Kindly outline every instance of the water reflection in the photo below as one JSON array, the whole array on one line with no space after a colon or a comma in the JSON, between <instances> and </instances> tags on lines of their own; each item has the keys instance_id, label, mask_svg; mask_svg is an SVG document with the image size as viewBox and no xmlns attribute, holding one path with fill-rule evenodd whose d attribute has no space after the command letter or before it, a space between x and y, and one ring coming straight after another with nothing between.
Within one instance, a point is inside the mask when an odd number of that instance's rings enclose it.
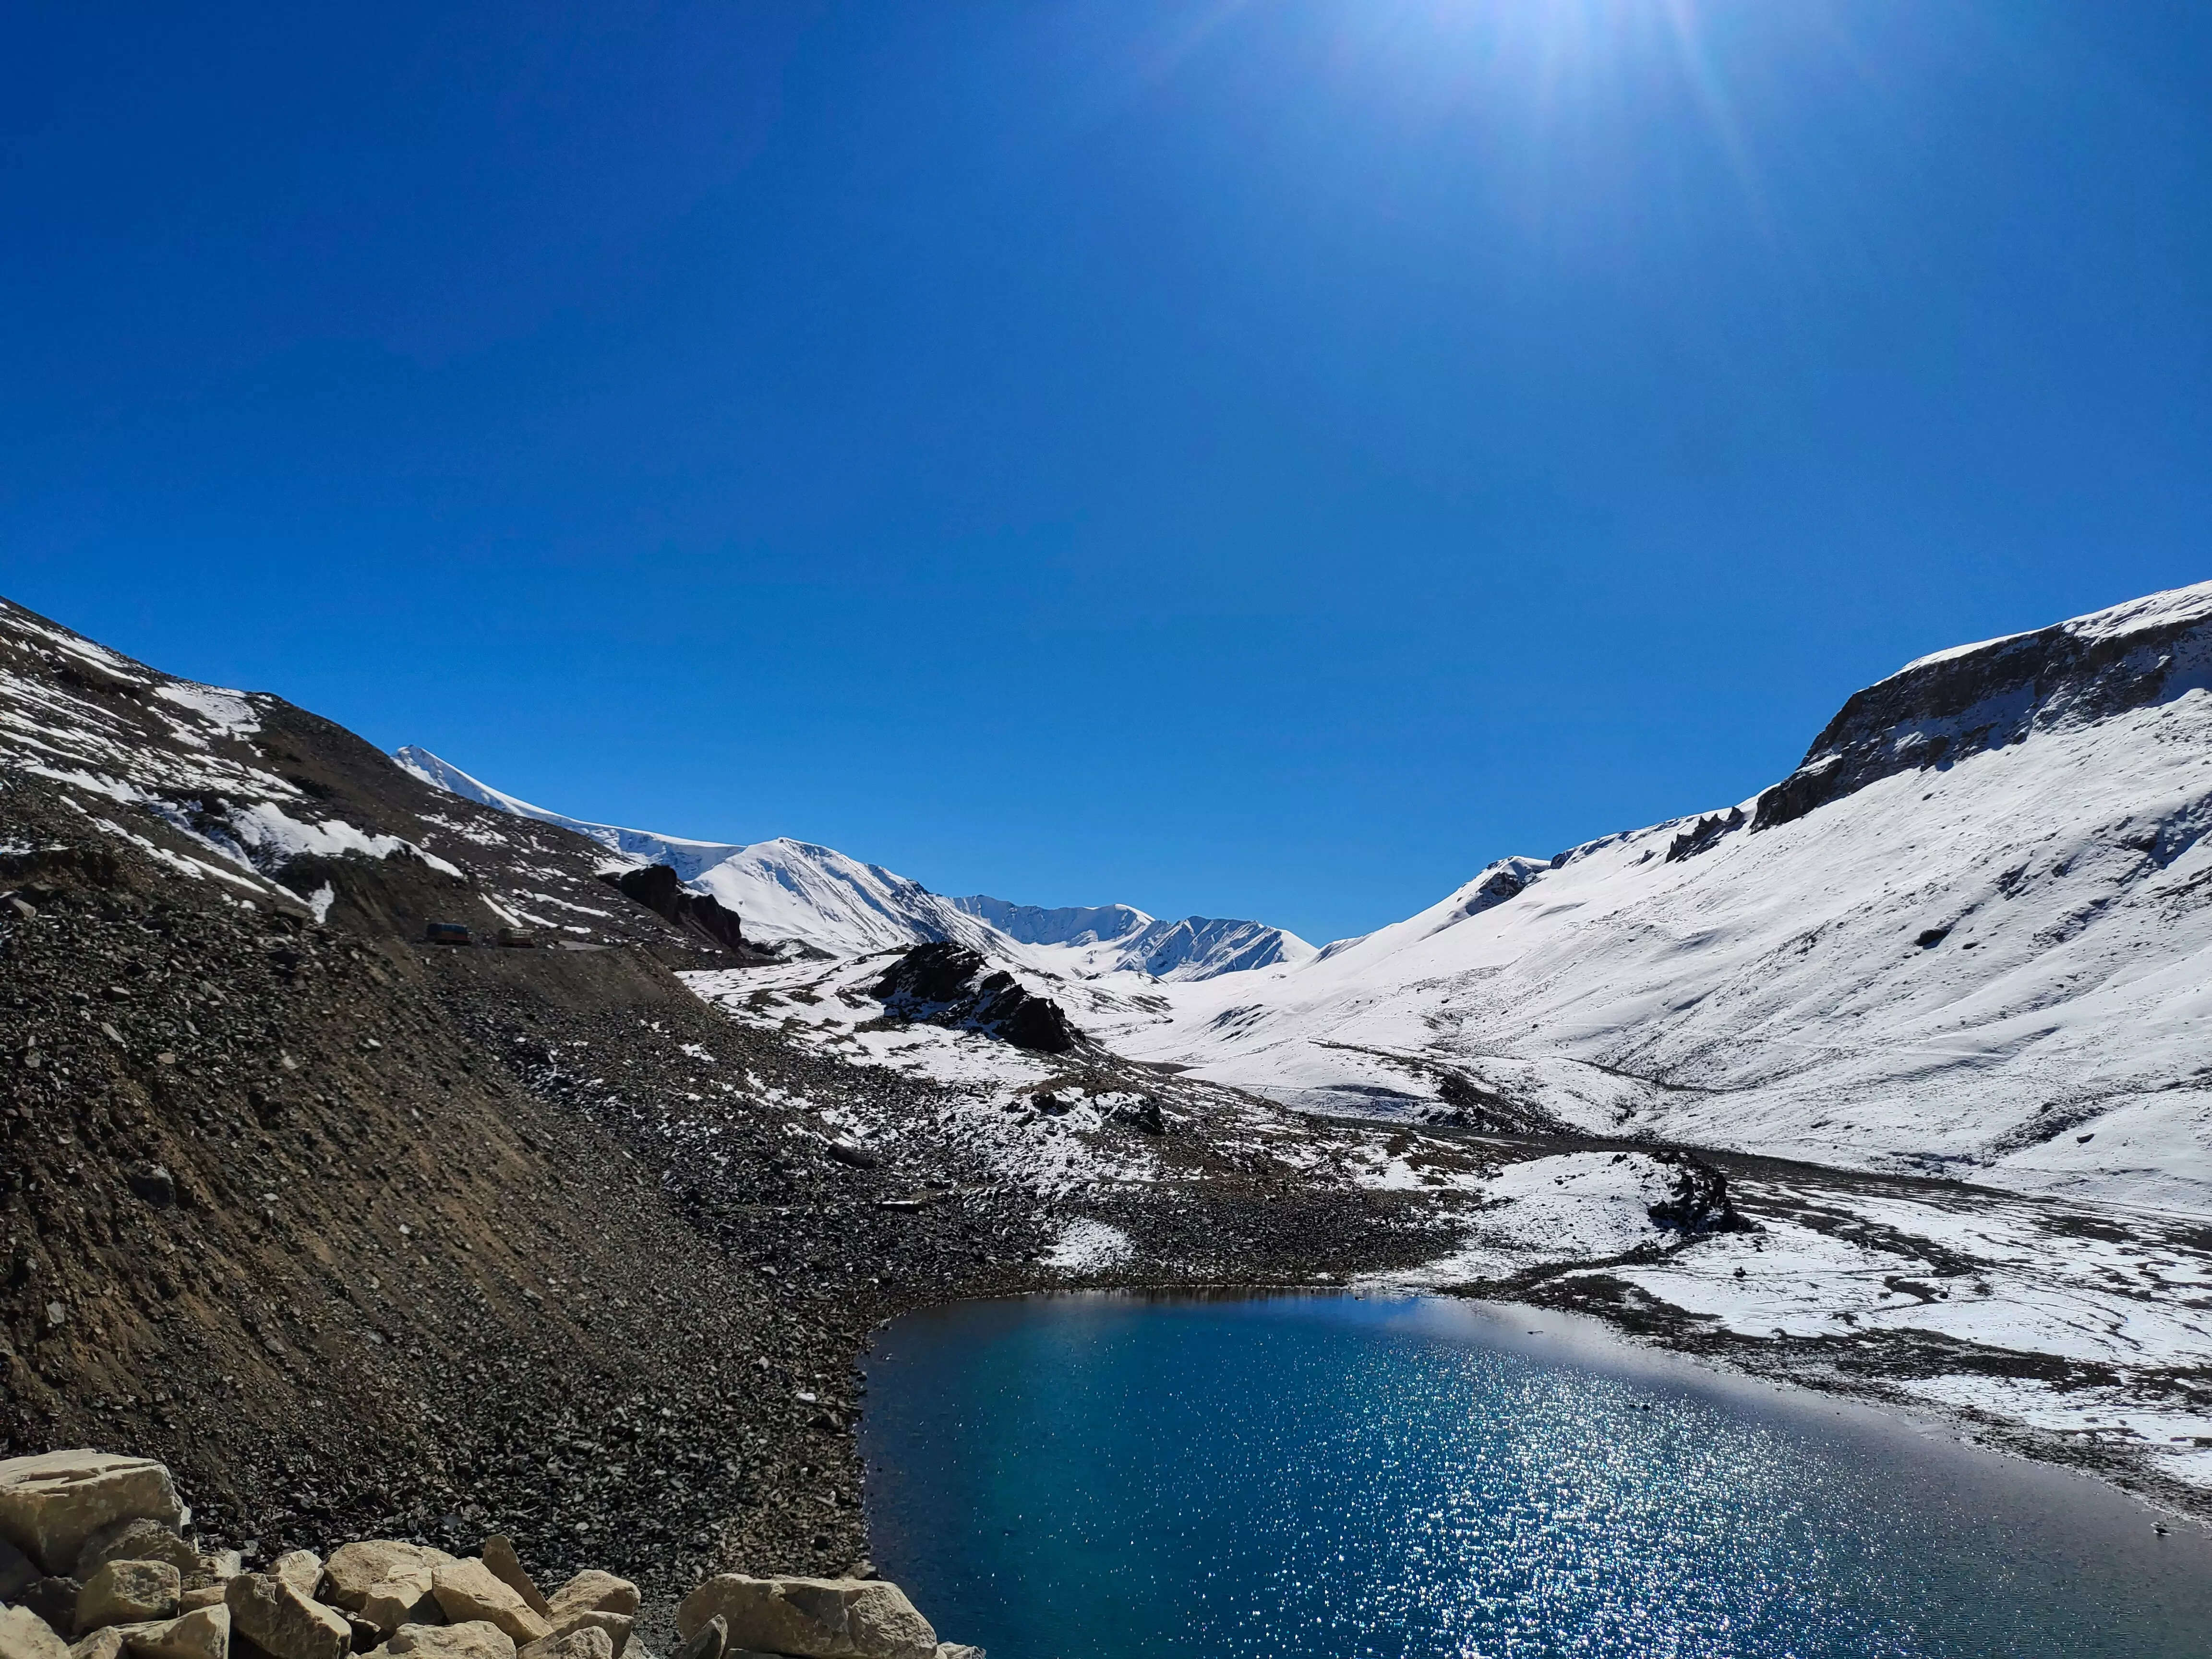
<instances>
[{"instance_id":1,"label":"water reflection","mask_svg":"<svg viewBox=\"0 0 2212 1659\"><path fill-rule=\"evenodd\" d=\"M899 1322L878 1346L864 1431L877 1559L949 1632L993 1648L995 1659L1121 1659L1121 1656L1778 1656L2201 1655L2212 1620L2204 1539L2193 1531L2157 1539L2146 1512L2088 1483L1965 1453L1867 1415L1726 1382L1581 1337L1570 1323L1441 1304L1316 1297L1195 1301L1081 1297L962 1305Z\"/></svg>"}]
</instances>

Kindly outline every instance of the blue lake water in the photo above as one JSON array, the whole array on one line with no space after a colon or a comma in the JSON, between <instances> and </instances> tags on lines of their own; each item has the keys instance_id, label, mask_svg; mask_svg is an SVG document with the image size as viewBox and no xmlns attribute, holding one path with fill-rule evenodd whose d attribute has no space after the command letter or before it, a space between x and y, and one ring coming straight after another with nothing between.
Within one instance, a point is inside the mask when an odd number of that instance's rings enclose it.
<instances>
[{"instance_id":1,"label":"blue lake water","mask_svg":"<svg viewBox=\"0 0 2212 1659\"><path fill-rule=\"evenodd\" d=\"M986 1645L994 1659L1376 1659L1569 1656L1583 1659L1866 1659L1897 1656L2146 1659L2212 1655L2212 1540L2185 1523L2159 1537L2149 1510L2094 1482L1978 1451L1901 1420L1626 1347L1574 1320L1444 1301L1316 1297L1207 1300L1088 1295L956 1304L887 1327L872 1354L862 1439L875 1559L950 1638Z\"/></svg>"}]
</instances>

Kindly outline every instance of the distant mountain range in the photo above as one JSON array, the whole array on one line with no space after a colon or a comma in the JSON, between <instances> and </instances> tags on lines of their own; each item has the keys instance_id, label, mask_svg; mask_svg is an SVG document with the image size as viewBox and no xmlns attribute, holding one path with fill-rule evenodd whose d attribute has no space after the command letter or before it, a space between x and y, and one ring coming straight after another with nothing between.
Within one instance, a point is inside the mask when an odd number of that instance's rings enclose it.
<instances>
[{"instance_id":1,"label":"distant mountain range","mask_svg":"<svg viewBox=\"0 0 2212 1659\"><path fill-rule=\"evenodd\" d=\"M661 860L740 913L750 933L841 956L948 939L1061 978L1071 1018L1113 1049L1316 1110L1421 1115L1448 1109L1497 1127L1632 1135L2196 1210L2212 1201L2212 582L1921 659L1850 698L1789 776L1750 799L1542 857L1500 858L1434 906L1398 924L1321 949L1255 921L1156 921L1126 905L1055 909L937 895L881 867L791 840L729 847L580 822L513 799L418 749L398 757L416 775L471 799L576 830L624 858ZM1159 994L1132 999L1115 981L1134 972L1164 981Z\"/></svg>"},{"instance_id":2,"label":"distant mountain range","mask_svg":"<svg viewBox=\"0 0 2212 1659\"><path fill-rule=\"evenodd\" d=\"M426 750L410 744L394 756L406 771L449 793L515 815L562 827L596 841L623 860L669 864L684 882L738 912L749 938L762 944L791 943L835 957L954 939L990 954L1065 976L1085 978L1133 971L1166 981L1188 981L1307 960L1316 947L1284 930L1253 921L1194 917L1164 921L1128 905L1048 908L980 896L949 898L887 869L816 844L781 837L748 845L704 842L582 820L531 804L489 785Z\"/></svg>"}]
</instances>

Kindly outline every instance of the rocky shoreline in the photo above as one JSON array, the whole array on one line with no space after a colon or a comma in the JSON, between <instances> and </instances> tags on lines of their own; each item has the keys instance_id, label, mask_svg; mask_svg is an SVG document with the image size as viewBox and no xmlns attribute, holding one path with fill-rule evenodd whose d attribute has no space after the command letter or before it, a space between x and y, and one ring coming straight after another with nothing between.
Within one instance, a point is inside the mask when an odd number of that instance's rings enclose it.
<instances>
[{"instance_id":1,"label":"rocky shoreline","mask_svg":"<svg viewBox=\"0 0 2212 1659\"><path fill-rule=\"evenodd\" d=\"M597 1568L580 1569L548 1594L539 1588L506 1535L488 1536L475 1558L459 1558L419 1538L337 1542L325 1556L300 1547L263 1559L258 1541L221 1548L197 1534L167 1468L154 1461L79 1448L0 1461L0 1659L655 1659L640 1631L645 1604L638 1584ZM678 1644L667 1659L985 1659L980 1649L943 1642L898 1586L873 1577L763 1577L724 1572L699 1583L672 1610Z\"/></svg>"}]
</instances>

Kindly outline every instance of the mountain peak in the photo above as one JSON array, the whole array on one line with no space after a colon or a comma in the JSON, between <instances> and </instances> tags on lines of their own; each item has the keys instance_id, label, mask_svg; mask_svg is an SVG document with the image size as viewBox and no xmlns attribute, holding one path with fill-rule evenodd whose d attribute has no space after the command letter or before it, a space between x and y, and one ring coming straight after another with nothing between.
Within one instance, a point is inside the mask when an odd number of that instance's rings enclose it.
<instances>
[{"instance_id":1,"label":"mountain peak","mask_svg":"<svg viewBox=\"0 0 2212 1659\"><path fill-rule=\"evenodd\" d=\"M1018 904L981 895L954 899L936 894L917 881L819 844L781 836L746 845L705 842L581 819L533 805L495 788L421 746L407 745L392 757L410 775L444 791L494 809L571 830L628 860L667 864L685 884L738 913L751 939L797 944L830 957L844 957L948 941L1048 972L1088 978L1133 971L1162 979L1194 979L1307 959L1315 949L1291 933L1254 921L1193 917L1164 922L1127 905L1052 908Z\"/></svg>"}]
</instances>

